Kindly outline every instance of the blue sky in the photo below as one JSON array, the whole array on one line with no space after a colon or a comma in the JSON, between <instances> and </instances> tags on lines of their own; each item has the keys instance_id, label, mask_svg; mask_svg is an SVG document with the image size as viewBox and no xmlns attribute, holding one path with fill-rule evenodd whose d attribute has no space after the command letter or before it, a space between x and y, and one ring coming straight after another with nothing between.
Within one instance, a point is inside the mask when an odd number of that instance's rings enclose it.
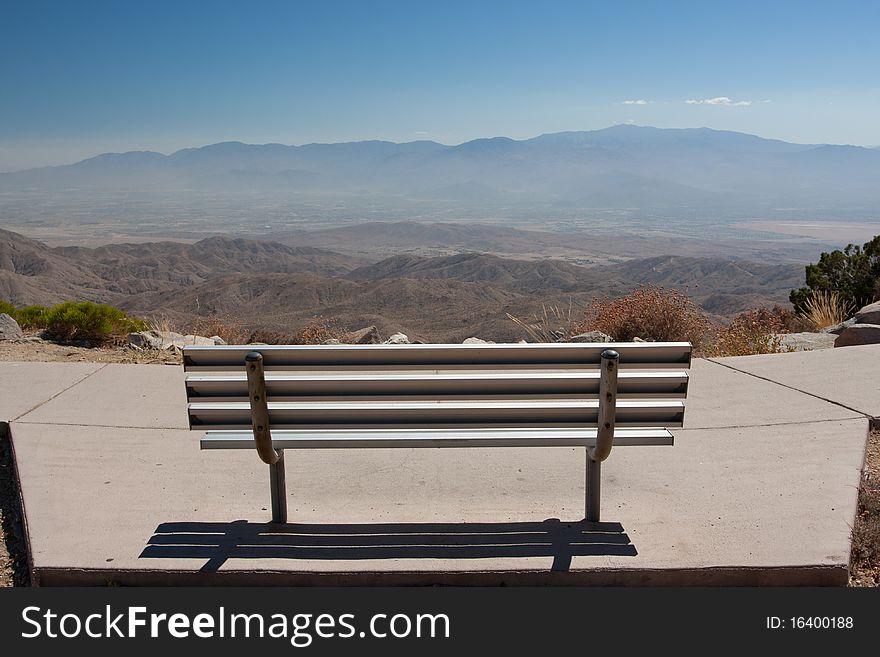
<instances>
[{"instance_id":1,"label":"blue sky","mask_svg":"<svg viewBox=\"0 0 880 657\"><path fill-rule=\"evenodd\" d=\"M497 134L521 139L546 132L595 129L626 122L663 127L709 127L742 131L796 142L880 145L880 41L880 2L856 2L622 2L358 1L287 2L112 1L0 0L0 170L69 162L104 151L155 150L162 152L227 140L296 144L371 139L402 141L429 139L449 144Z\"/></svg>"}]
</instances>

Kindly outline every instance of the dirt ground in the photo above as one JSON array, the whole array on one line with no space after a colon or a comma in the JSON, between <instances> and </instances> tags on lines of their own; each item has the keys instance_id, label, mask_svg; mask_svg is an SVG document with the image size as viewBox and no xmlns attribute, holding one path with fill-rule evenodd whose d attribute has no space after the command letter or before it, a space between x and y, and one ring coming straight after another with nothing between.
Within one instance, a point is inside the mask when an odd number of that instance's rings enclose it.
<instances>
[{"instance_id":1,"label":"dirt ground","mask_svg":"<svg viewBox=\"0 0 880 657\"><path fill-rule=\"evenodd\" d=\"M853 532L853 544L851 568L850 586L863 587L880 587L880 428L871 432L868 442L865 467L859 493L859 508Z\"/></svg>"},{"instance_id":2,"label":"dirt ground","mask_svg":"<svg viewBox=\"0 0 880 657\"><path fill-rule=\"evenodd\" d=\"M58 344L46 341L0 341L0 361L53 362L98 362L102 363L181 364L181 356L173 350L145 350L139 351L126 347L85 348Z\"/></svg>"},{"instance_id":3,"label":"dirt ground","mask_svg":"<svg viewBox=\"0 0 880 657\"><path fill-rule=\"evenodd\" d=\"M869 437L864 474L861 485L859 509L853 530L853 544L850 587L880 587L880 429L872 432ZM17 484L9 441L0 425L0 587L29 586L26 551ZM0 361L16 361L180 364L180 355L172 351L137 351L127 348L87 348L67 346L46 342L0 342Z\"/></svg>"}]
</instances>

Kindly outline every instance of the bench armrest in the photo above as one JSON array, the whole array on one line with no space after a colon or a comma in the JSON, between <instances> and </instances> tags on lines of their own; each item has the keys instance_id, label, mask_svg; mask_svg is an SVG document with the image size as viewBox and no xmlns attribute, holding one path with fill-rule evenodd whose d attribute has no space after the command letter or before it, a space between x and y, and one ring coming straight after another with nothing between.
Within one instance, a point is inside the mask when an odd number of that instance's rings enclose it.
<instances>
[{"instance_id":1,"label":"bench armrest","mask_svg":"<svg viewBox=\"0 0 880 657\"><path fill-rule=\"evenodd\" d=\"M616 350L608 349L601 353L599 396L599 409L596 446L588 449L588 457L595 462L601 462L607 459L612 450L614 437L619 354Z\"/></svg>"}]
</instances>

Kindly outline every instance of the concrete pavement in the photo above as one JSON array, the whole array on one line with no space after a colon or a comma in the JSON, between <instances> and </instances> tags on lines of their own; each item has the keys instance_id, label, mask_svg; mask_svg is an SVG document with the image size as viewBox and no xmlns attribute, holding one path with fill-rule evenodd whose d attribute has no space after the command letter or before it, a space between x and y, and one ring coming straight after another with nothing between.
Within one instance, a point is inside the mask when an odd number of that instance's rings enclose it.
<instances>
[{"instance_id":1,"label":"concrete pavement","mask_svg":"<svg viewBox=\"0 0 880 657\"><path fill-rule=\"evenodd\" d=\"M251 451L199 452L198 433L186 430L185 397L180 366L0 363L0 409L8 419L20 479L35 581L41 584L446 584L846 585L850 539L869 416L880 415L880 394L873 376L880 361L880 346L694 362L684 430L675 431L676 446L616 448L603 468L603 523L583 523L584 450L567 448L344 450L287 452L289 526L269 525L267 469Z\"/></svg>"}]
</instances>

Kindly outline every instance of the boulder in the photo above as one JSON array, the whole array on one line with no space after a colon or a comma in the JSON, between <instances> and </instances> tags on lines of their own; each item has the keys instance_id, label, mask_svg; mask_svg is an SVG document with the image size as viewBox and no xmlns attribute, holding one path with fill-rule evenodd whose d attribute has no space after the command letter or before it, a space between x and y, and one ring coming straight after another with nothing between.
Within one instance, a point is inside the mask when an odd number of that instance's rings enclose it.
<instances>
[{"instance_id":1,"label":"boulder","mask_svg":"<svg viewBox=\"0 0 880 657\"><path fill-rule=\"evenodd\" d=\"M876 324L863 324L859 323L849 327L844 332L839 335L835 341L834 346L839 347L880 343L880 325Z\"/></svg>"},{"instance_id":2,"label":"boulder","mask_svg":"<svg viewBox=\"0 0 880 657\"><path fill-rule=\"evenodd\" d=\"M823 332L801 332L799 333L777 334L775 337L779 339L781 346L791 351L809 351L819 349L831 348L835 345L836 335L831 333Z\"/></svg>"},{"instance_id":3,"label":"boulder","mask_svg":"<svg viewBox=\"0 0 880 657\"><path fill-rule=\"evenodd\" d=\"M857 324L865 324L880 325L880 301L877 301L862 308L857 312L855 313L854 318Z\"/></svg>"},{"instance_id":4,"label":"boulder","mask_svg":"<svg viewBox=\"0 0 880 657\"><path fill-rule=\"evenodd\" d=\"M391 335L389 339L384 342L384 344L410 344L408 337L404 334L400 333L396 333Z\"/></svg>"},{"instance_id":5,"label":"boulder","mask_svg":"<svg viewBox=\"0 0 880 657\"><path fill-rule=\"evenodd\" d=\"M227 345L227 343L224 339L219 336L214 335L216 336L211 336L210 338L213 342L216 345Z\"/></svg>"},{"instance_id":6,"label":"boulder","mask_svg":"<svg viewBox=\"0 0 880 657\"><path fill-rule=\"evenodd\" d=\"M346 335L343 341L350 344L378 344L382 342L378 331L375 326L368 326L347 334Z\"/></svg>"},{"instance_id":7,"label":"boulder","mask_svg":"<svg viewBox=\"0 0 880 657\"><path fill-rule=\"evenodd\" d=\"M0 313L0 340L8 340L19 339L23 337L23 333L17 321L9 315L5 313Z\"/></svg>"},{"instance_id":8,"label":"boulder","mask_svg":"<svg viewBox=\"0 0 880 657\"><path fill-rule=\"evenodd\" d=\"M149 331L134 332L129 334L128 338L128 342L131 347L138 349L161 349L163 344L163 340L158 331L148 330Z\"/></svg>"},{"instance_id":9,"label":"boulder","mask_svg":"<svg viewBox=\"0 0 880 657\"><path fill-rule=\"evenodd\" d=\"M195 335L186 335L173 341L173 346L186 346L190 345L207 346L214 346L215 344L214 340L208 337Z\"/></svg>"},{"instance_id":10,"label":"boulder","mask_svg":"<svg viewBox=\"0 0 880 657\"><path fill-rule=\"evenodd\" d=\"M206 346L215 346L215 339L206 337L194 335L184 335L170 331L161 331L149 330L129 334L128 339L129 345L138 349L151 349L160 350L165 349L180 348L191 345Z\"/></svg>"},{"instance_id":11,"label":"boulder","mask_svg":"<svg viewBox=\"0 0 880 657\"><path fill-rule=\"evenodd\" d=\"M592 343L613 342L613 340L610 336L599 331L591 331L572 336L563 341L568 342Z\"/></svg>"},{"instance_id":12,"label":"boulder","mask_svg":"<svg viewBox=\"0 0 880 657\"><path fill-rule=\"evenodd\" d=\"M856 319L857 318L853 317L842 322L825 328L821 329L822 332L832 334L839 335L848 328L856 323Z\"/></svg>"},{"instance_id":13,"label":"boulder","mask_svg":"<svg viewBox=\"0 0 880 657\"><path fill-rule=\"evenodd\" d=\"M475 337L469 337L464 340L461 344L496 344L492 341L485 340Z\"/></svg>"}]
</instances>

